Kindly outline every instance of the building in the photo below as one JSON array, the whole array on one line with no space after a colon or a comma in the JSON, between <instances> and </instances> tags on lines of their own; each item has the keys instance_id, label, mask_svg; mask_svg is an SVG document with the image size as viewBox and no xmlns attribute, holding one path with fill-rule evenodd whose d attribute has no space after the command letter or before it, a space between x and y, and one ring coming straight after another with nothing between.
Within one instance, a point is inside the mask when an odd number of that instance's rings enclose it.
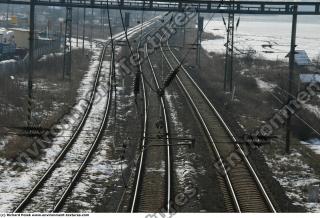
<instances>
[{"instance_id":1,"label":"building","mask_svg":"<svg viewBox=\"0 0 320 218\"><path fill-rule=\"evenodd\" d=\"M295 55L295 64L299 67L306 67L312 65L312 63L305 50L296 50Z\"/></svg>"},{"instance_id":2,"label":"building","mask_svg":"<svg viewBox=\"0 0 320 218\"><path fill-rule=\"evenodd\" d=\"M320 74L312 73L314 74L300 74L300 79L301 83L305 83L303 84L307 83L316 82L320 82Z\"/></svg>"},{"instance_id":3,"label":"building","mask_svg":"<svg viewBox=\"0 0 320 218\"><path fill-rule=\"evenodd\" d=\"M16 46L19 48L29 49L29 29L19 28L10 28L10 30L14 32Z\"/></svg>"},{"instance_id":4,"label":"building","mask_svg":"<svg viewBox=\"0 0 320 218\"><path fill-rule=\"evenodd\" d=\"M305 50L296 50L295 59L295 65L297 70L296 70L299 76L299 78L298 91L299 91L308 84L312 82L320 82L320 74L319 69L316 68L308 56Z\"/></svg>"}]
</instances>

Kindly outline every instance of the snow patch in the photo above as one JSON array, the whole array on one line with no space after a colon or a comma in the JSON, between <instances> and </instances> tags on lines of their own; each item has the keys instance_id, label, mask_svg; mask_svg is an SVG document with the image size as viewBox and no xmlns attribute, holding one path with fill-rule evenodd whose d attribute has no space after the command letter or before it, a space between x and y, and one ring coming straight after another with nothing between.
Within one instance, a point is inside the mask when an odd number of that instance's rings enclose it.
<instances>
[{"instance_id":1,"label":"snow patch","mask_svg":"<svg viewBox=\"0 0 320 218\"><path fill-rule=\"evenodd\" d=\"M15 63L17 61L13 59L8 59L10 60L6 60L0 61L0 65L5 64L11 63Z\"/></svg>"},{"instance_id":2,"label":"snow patch","mask_svg":"<svg viewBox=\"0 0 320 218\"><path fill-rule=\"evenodd\" d=\"M272 154L265 154L267 164L272 171L276 180L278 180L282 187L284 187L287 196L292 200L294 205L304 206L309 212L320 212L320 204L318 203L310 202L309 200L310 194L311 196L310 189L312 187L318 187L320 182L319 178L315 174L314 170L301 159L302 155L297 150L293 149L291 154L286 156L277 154L282 151L276 151L276 148Z\"/></svg>"},{"instance_id":3,"label":"snow patch","mask_svg":"<svg viewBox=\"0 0 320 218\"><path fill-rule=\"evenodd\" d=\"M235 48L235 54L244 55L249 49L255 51L255 55L264 58L271 60L277 60L288 61L288 58L285 57L290 50L291 29L291 25L290 21L284 21L283 17L271 16L264 16L256 17L249 16L245 17L241 17L241 21L239 26L235 32L235 40L234 44ZM320 47L318 37L320 34L320 29L318 28L318 24L310 22L304 22L302 26L298 24L297 39L297 50L305 50L311 59L316 58L320 53ZM204 23L208 23L204 31L208 33L212 33L219 38L212 40L206 40L202 42L202 47L209 52L225 53L226 29L221 18L216 18L209 22L209 24L207 19Z\"/></svg>"},{"instance_id":4,"label":"snow patch","mask_svg":"<svg viewBox=\"0 0 320 218\"><path fill-rule=\"evenodd\" d=\"M269 82L266 82L258 78L255 78L256 81L259 88L263 91L272 92L273 90L277 85Z\"/></svg>"},{"instance_id":5,"label":"snow patch","mask_svg":"<svg viewBox=\"0 0 320 218\"><path fill-rule=\"evenodd\" d=\"M13 168L17 163L7 161L4 159L0 158L1 163L0 168L0 212L11 212L14 208L21 200L30 191L30 187L32 187L38 179L51 164L61 150L61 149L69 139L71 137L74 126L76 126L79 119L75 122L71 122L75 120L73 119L71 114L65 116L62 120L68 120L72 123L72 127L58 135L53 141L52 146L44 150L42 156L41 160L35 160L27 162L23 164L23 170L20 172L14 170ZM97 66L91 66L95 64L91 62L90 66L90 70L84 75L81 88L78 91L78 99L88 98L88 93L92 88L92 84L94 80L95 76L95 70ZM101 48L96 48L92 50L93 54L92 58L98 58L100 54ZM81 109L80 103L75 106L73 110L78 111ZM85 47L88 48L89 42L85 40Z\"/></svg>"},{"instance_id":6,"label":"snow patch","mask_svg":"<svg viewBox=\"0 0 320 218\"><path fill-rule=\"evenodd\" d=\"M65 55L64 54L60 52L56 52L58 53L50 53L42 56L38 61L41 62L46 60L50 58L57 57Z\"/></svg>"},{"instance_id":7,"label":"snow patch","mask_svg":"<svg viewBox=\"0 0 320 218\"><path fill-rule=\"evenodd\" d=\"M320 155L320 139L316 138L314 139L312 139L305 142L306 141L301 141L301 143L305 145L315 152L315 153Z\"/></svg>"},{"instance_id":8,"label":"snow patch","mask_svg":"<svg viewBox=\"0 0 320 218\"><path fill-rule=\"evenodd\" d=\"M320 108L317 106L309 104L304 104L303 107L311 112L316 115L317 118L320 118Z\"/></svg>"}]
</instances>

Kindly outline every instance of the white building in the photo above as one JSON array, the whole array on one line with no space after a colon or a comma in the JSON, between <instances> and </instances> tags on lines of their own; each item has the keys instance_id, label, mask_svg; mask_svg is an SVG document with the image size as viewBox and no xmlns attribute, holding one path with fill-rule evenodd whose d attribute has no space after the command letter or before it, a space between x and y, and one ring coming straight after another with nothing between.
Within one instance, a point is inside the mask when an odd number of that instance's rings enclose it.
<instances>
[{"instance_id":1,"label":"white building","mask_svg":"<svg viewBox=\"0 0 320 218\"><path fill-rule=\"evenodd\" d=\"M9 44L14 44L15 42L14 32L12 31L8 31L8 30L4 28L0 28L0 43Z\"/></svg>"}]
</instances>

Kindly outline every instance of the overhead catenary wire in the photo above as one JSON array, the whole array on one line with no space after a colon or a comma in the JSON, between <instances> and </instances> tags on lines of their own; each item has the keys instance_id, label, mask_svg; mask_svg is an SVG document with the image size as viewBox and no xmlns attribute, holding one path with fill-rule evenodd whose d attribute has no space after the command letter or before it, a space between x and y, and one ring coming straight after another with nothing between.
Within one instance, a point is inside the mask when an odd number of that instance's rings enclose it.
<instances>
[{"instance_id":1,"label":"overhead catenary wire","mask_svg":"<svg viewBox=\"0 0 320 218\"><path fill-rule=\"evenodd\" d=\"M233 45L233 48L239 53L234 55L245 54L247 54L243 51L245 50L241 50L237 48L237 47ZM240 24L241 16L240 14L239 16L236 23L236 30L237 30ZM221 15L222 17L223 23L226 31L228 31L228 28L225 20L223 16L223 14Z\"/></svg>"},{"instance_id":2,"label":"overhead catenary wire","mask_svg":"<svg viewBox=\"0 0 320 218\"><path fill-rule=\"evenodd\" d=\"M122 10L123 9L119 8L119 11L121 19L122 27L125 33L125 36L126 42L128 46L130 53L131 57L134 57L134 52L133 52L129 38L128 39L127 29L124 22ZM157 92L157 91L151 84L147 79L143 73L144 72L140 72L139 66L137 64L137 70L136 74L142 73L140 74L143 76L146 83L150 88L152 91ZM143 2L142 15L142 19L145 9L145 0ZM142 21L141 27L141 31L142 33L143 23L143 19ZM120 4L119 0L117 0L118 2L118 4ZM139 63L140 61L140 57L138 61Z\"/></svg>"},{"instance_id":3,"label":"overhead catenary wire","mask_svg":"<svg viewBox=\"0 0 320 218\"><path fill-rule=\"evenodd\" d=\"M164 83L164 85L162 89L157 92L161 95L165 94L164 93L164 89L169 86L171 82L177 74L179 71L181 67L187 58L189 53L192 48L189 48L183 57L181 61L174 69L169 75ZM206 24L203 29L204 30L211 21L213 18L215 14L213 13L211 17ZM219 9L224 0L221 0L221 1L217 7ZM173 24L172 23L173 19L171 18L170 20L171 26L171 28ZM197 40L197 39L192 43L195 44Z\"/></svg>"},{"instance_id":4,"label":"overhead catenary wire","mask_svg":"<svg viewBox=\"0 0 320 218\"><path fill-rule=\"evenodd\" d=\"M117 91L115 70L115 46L113 37L113 33L110 18L110 11L108 5L109 0L107 0L107 9L108 23L110 35L112 53L112 62L110 68L110 72L112 75L112 81L109 81L111 88L111 89L114 93L114 119L113 144L114 148L116 147L117 131Z\"/></svg>"},{"instance_id":5,"label":"overhead catenary wire","mask_svg":"<svg viewBox=\"0 0 320 218\"><path fill-rule=\"evenodd\" d=\"M121 157L121 176L124 188L124 191L117 208L117 212L118 212L120 208L120 204L121 204L126 190L127 190L128 187L127 182L124 176L123 169L122 165L125 158L124 156L125 154L125 148L123 148L123 153ZM120 7L119 12L120 14L122 27L125 34L125 36L126 42L130 52L130 54L133 58L134 54L128 36L127 31L127 27L126 27L124 22L123 15L121 8ZM139 66L137 66L138 72L137 70L136 76L134 82L134 92L135 96L136 96L139 90L139 83L140 75L138 74L141 74ZM141 25L141 32L143 27L143 22ZM137 102L135 97L135 104L137 107ZM119 1L120 0L118 0L118 4L120 4ZM140 62L140 57L139 60L139 64ZM115 109L116 111L116 108Z\"/></svg>"},{"instance_id":6,"label":"overhead catenary wire","mask_svg":"<svg viewBox=\"0 0 320 218\"><path fill-rule=\"evenodd\" d=\"M192 48L189 48L184 56L182 60L178 66L180 68L183 64ZM206 24L203 29L203 31L204 31L213 18L215 14L213 13L211 17ZM218 6L217 5L217 9L219 9L224 1L225 0L221 0ZM193 44L195 44L197 40L198 39L194 40Z\"/></svg>"},{"instance_id":7,"label":"overhead catenary wire","mask_svg":"<svg viewBox=\"0 0 320 218\"><path fill-rule=\"evenodd\" d=\"M138 93L140 88L139 83L140 85L140 81L141 71L139 66L138 69L138 70L135 77L134 86L134 91L135 97L136 97ZM142 12L141 21L140 34L138 46L141 44L142 36L144 21L144 12L145 0L143 3L143 8ZM138 59L140 65L140 57L138 54L139 60ZM139 48L137 49L137 53L139 52L138 50ZM135 99L136 103L138 102ZM128 40L127 43L128 41L130 45L130 43ZM131 53L132 55L132 50Z\"/></svg>"},{"instance_id":8,"label":"overhead catenary wire","mask_svg":"<svg viewBox=\"0 0 320 218\"><path fill-rule=\"evenodd\" d=\"M109 0L107 0L107 7L106 5L107 11L108 22L110 37L111 45L112 49L112 53L114 53L114 43L113 34L110 18L110 13L108 4ZM114 61L112 61L112 65L114 66Z\"/></svg>"},{"instance_id":9,"label":"overhead catenary wire","mask_svg":"<svg viewBox=\"0 0 320 218\"><path fill-rule=\"evenodd\" d=\"M110 35L112 50L112 56L113 54L112 61L112 67L111 71L113 78L112 82L113 80L114 82L116 78L115 71L115 57L114 59L115 51L114 43L113 39L112 28L110 20L110 13L108 5L108 1L110 0L107 0L107 8L108 22ZM114 92L114 137L113 144L114 142L114 147L116 146L117 130L117 92L116 83L112 84L109 85L113 86ZM122 165L124 160L125 150L126 148L124 147L123 153L122 153L120 162L121 170L121 176L124 188L127 189L127 182L125 179L123 171L123 165ZM124 30L126 39L128 39L127 30L125 27ZM120 203L117 208L117 212L118 212ZM124 27L124 25L123 20L121 19L123 24ZM122 18L122 12L121 14L121 18Z\"/></svg>"},{"instance_id":10,"label":"overhead catenary wire","mask_svg":"<svg viewBox=\"0 0 320 218\"><path fill-rule=\"evenodd\" d=\"M137 47L137 54L139 58L138 66L139 70L138 72L141 72L141 64L139 54L139 48L142 41L143 35L143 30L142 32L144 25L143 26L144 19L142 15L142 22L140 32L140 38ZM124 198L124 195L127 189L127 185L124 186L124 191L118 204L117 210L115 211L119 212L122 202ZM139 153L138 158L136 158L134 162L133 162L136 167L138 163L138 161L141 157L142 153L142 151L146 149L145 147L142 147ZM141 120L143 123L143 115L141 114L139 114L138 106L139 105L135 104L137 108L137 111L141 118L142 118ZM135 80L139 80L141 79L141 73L140 75L135 77ZM140 88L138 84L140 83L136 82L135 81L136 86L135 89L140 89ZM129 179L130 178L133 171L131 171L129 175ZM122 176L123 180L124 183L127 184L124 180L126 179ZM142 79L144 79L145 78L143 76ZM144 85L141 86L144 87ZM146 80L142 80L144 81ZM142 84L144 84L143 82ZM136 99L135 100L136 102Z\"/></svg>"},{"instance_id":11,"label":"overhead catenary wire","mask_svg":"<svg viewBox=\"0 0 320 218\"><path fill-rule=\"evenodd\" d=\"M119 11L121 20L122 27L125 34L125 37L128 48L130 52L131 57L135 56L134 55L131 45L131 44L128 37L127 31L127 27L125 25L123 17L122 9L120 7ZM133 86L134 92L133 90L135 97L135 105L137 106L138 104L136 97L139 91L140 87L140 70L138 65L138 70L135 76L135 78L133 82ZM142 22L141 29L143 28L143 24ZM117 0L118 4L120 4L119 0ZM137 109L137 111L139 111L138 108ZM141 115L140 113L139 115Z\"/></svg>"}]
</instances>

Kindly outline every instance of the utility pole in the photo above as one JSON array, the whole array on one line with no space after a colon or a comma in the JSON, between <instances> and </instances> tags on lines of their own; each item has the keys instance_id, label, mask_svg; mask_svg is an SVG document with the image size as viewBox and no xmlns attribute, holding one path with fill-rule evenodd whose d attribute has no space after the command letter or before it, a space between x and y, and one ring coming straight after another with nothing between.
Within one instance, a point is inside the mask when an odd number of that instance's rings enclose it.
<instances>
[{"instance_id":1,"label":"utility pole","mask_svg":"<svg viewBox=\"0 0 320 218\"><path fill-rule=\"evenodd\" d=\"M77 37L76 35L76 47L78 47L79 37L79 8L77 8L77 16L76 21L77 19L76 33Z\"/></svg>"},{"instance_id":2,"label":"utility pole","mask_svg":"<svg viewBox=\"0 0 320 218\"><path fill-rule=\"evenodd\" d=\"M86 24L85 26L86 20L86 9L84 6L83 13L83 29L82 44L82 51L84 55L84 51L85 47L84 49L85 36L85 32Z\"/></svg>"},{"instance_id":3,"label":"utility pole","mask_svg":"<svg viewBox=\"0 0 320 218\"><path fill-rule=\"evenodd\" d=\"M50 17L47 21L47 28L46 33L46 37L49 38L50 32Z\"/></svg>"},{"instance_id":4,"label":"utility pole","mask_svg":"<svg viewBox=\"0 0 320 218\"><path fill-rule=\"evenodd\" d=\"M125 15L125 19L124 20L125 22L124 23L126 31L127 31L130 25L130 13L126 12Z\"/></svg>"},{"instance_id":5,"label":"utility pole","mask_svg":"<svg viewBox=\"0 0 320 218\"><path fill-rule=\"evenodd\" d=\"M234 43L234 13L232 12L231 11L228 15L227 35L226 49L225 60L225 66L224 85L224 91L227 91L227 82L229 78L229 81L230 91L232 91L233 81L233 63ZM231 3L229 7L230 10L234 11L235 8L234 1L235 0L231 0Z\"/></svg>"},{"instance_id":6,"label":"utility pole","mask_svg":"<svg viewBox=\"0 0 320 218\"><path fill-rule=\"evenodd\" d=\"M198 14L197 19L198 19L197 24L198 28L197 26L196 39L196 65L200 66L198 64L199 61L198 58L199 51L198 53L199 49L199 19L200 15L198 11L197 16Z\"/></svg>"},{"instance_id":7,"label":"utility pole","mask_svg":"<svg viewBox=\"0 0 320 218\"><path fill-rule=\"evenodd\" d=\"M62 44L62 37L63 23L64 22L63 18L59 18L59 46L63 45Z\"/></svg>"},{"instance_id":8,"label":"utility pole","mask_svg":"<svg viewBox=\"0 0 320 218\"><path fill-rule=\"evenodd\" d=\"M186 25L185 23L183 29L184 27L183 31L184 33L183 38L183 47L185 45L186 39Z\"/></svg>"},{"instance_id":9,"label":"utility pole","mask_svg":"<svg viewBox=\"0 0 320 218\"><path fill-rule=\"evenodd\" d=\"M203 24L204 18L200 16L200 13L198 13L198 20L197 37L197 52L196 59L196 63L200 68L200 57L201 41L201 37L203 29Z\"/></svg>"},{"instance_id":10,"label":"utility pole","mask_svg":"<svg viewBox=\"0 0 320 218\"><path fill-rule=\"evenodd\" d=\"M66 10L65 32L64 45L64 51L63 70L63 79L65 79L65 77L68 77L68 79L71 79L71 56L72 44L71 40L72 36L72 7L67 7ZM72 0L68 0L70 1Z\"/></svg>"},{"instance_id":11,"label":"utility pole","mask_svg":"<svg viewBox=\"0 0 320 218\"><path fill-rule=\"evenodd\" d=\"M106 33L106 9L103 9L103 39L105 37Z\"/></svg>"},{"instance_id":12,"label":"utility pole","mask_svg":"<svg viewBox=\"0 0 320 218\"><path fill-rule=\"evenodd\" d=\"M29 32L29 62L28 81L28 106L27 125L28 127L32 126L32 116L33 96L33 80L34 60L34 31L35 23L34 25L35 11L35 7L34 0L31 0L30 5L30 13L29 17L30 21Z\"/></svg>"},{"instance_id":13,"label":"utility pole","mask_svg":"<svg viewBox=\"0 0 320 218\"><path fill-rule=\"evenodd\" d=\"M91 20L90 31L90 47L92 51L92 47L93 33L93 20L94 12L92 7L91 12L91 17L90 22Z\"/></svg>"},{"instance_id":14,"label":"utility pole","mask_svg":"<svg viewBox=\"0 0 320 218\"><path fill-rule=\"evenodd\" d=\"M102 30L103 24L103 9L100 9L100 34L102 34L103 28Z\"/></svg>"},{"instance_id":15,"label":"utility pole","mask_svg":"<svg viewBox=\"0 0 320 218\"><path fill-rule=\"evenodd\" d=\"M7 4L7 8L6 17L6 27L8 30L9 26L9 16L10 4Z\"/></svg>"},{"instance_id":16,"label":"utility pole","mask_svg":"<svg viewBox=\"0 0 320 218\"><path fill-rule=\"evenodd\" d=\"M292 99L292 94L293 96L292 89L292 85L294 69L295 59L296 36L297 20L297 5L294 5L293 8L294 12L292 22L292 26L291 43L291 47L289 57L289 66L288 85L288 100L287 105L289 105L289 104ZM286 124L286 153L290 153L290 147L291 125L291 118L292 116L290 111L288 111L288 116Z\"/></svg>"}]
</instances>

